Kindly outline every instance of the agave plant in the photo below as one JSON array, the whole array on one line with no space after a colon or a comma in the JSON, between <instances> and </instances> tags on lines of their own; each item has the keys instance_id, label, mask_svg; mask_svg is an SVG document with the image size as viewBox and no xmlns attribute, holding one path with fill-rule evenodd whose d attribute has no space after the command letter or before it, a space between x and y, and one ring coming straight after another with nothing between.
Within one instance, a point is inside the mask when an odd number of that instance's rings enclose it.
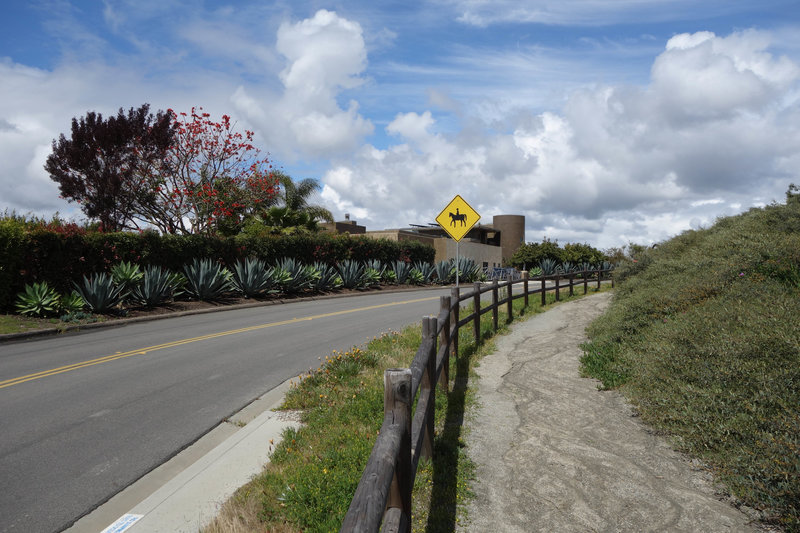
<instances>
[{"instance_id":1,"label":"agave plant","mask_svg":"<svg viewBox=\"0 0 800 533\"><path fill-rule=\"evenodd\" d=\"M236 262L233 271L233 284L237 290L247 298L256 296L268 290L272 284L271 274L273 269L268 269L263 261L257 258L248 258Z\"/></svg>"},{"instance_id":2,"label":"agave plant","mask_svg":"<svg viewBox=\"0 0 800 533\"><path fill-rule=\"evenodd\" d=\"M332 266L320 262L316 262L311 266L319 273L319 277L314 284L313 289L320 292L325 292L337 289L342 286L342 280L337 270Z\"/></svg>"},{"instance_id":3,"label":"agave plant","mask_svg":"<svg viewBox=\"0 0 800 533\"><path fill-rule=\"evenodd\" d=\"M355 289L363 287L364 282L365 266L358 262L353 260L345 260L336 265L341 278L343 287L349 289Z\"/></svg>"},{"instance_id":4,"label":"agave plant","mask_svg":"<svg viewBox=\"0 0 800 533\"><path fill-rule=\"evenodd\" d=\"M419 269L413 268L410 272L408 277L407 282L412 285L422 285L428 282L427 281L424 275Z\"/></svg>"},{"instance_id":5,"label":"agave plant","mask_svg":"<svg viewBox=\"0 0 800 533\"><path fill-rule=\"evenodd\" d=\"M113 281L116 285L121 287L124 292L128 292L142 280L143 274L138 264L123 261L111 268L111 276Z\"/></svg>"},{"instance_id":6,"label":"agave plant","mask_svg":"<svg viewBox=\"0 0 800 533\"><path fill-rule=\"evenodd\" d=\"M392 270L396 277L396 282L399 284L408 284L408 276L410 275L412 268L411 264L407 263L403 261L396 261L392 266Z\"/></svg>"},{"instance_id":7,"label":"agave plant","mask_svg":"<svg viewBox=\"0 0 800 533\"><path fill-rule=\"evenodd\" d=\"M566 261L560 264L557 268L557 272L560 274L565 275L572 273L575 268L575 266L572 262Z\"/></svg>"},{"instance_id":8,"label":"agave plant","mask_svg":"<svg viewBox=\"0 0 800 533\"><path fill-rule=\"evenodd\" d=\"M541 276L543 271L540 267L534 267L529 269L529 277L532 278L536 277Z\"/></svg>"},{"instance_id":9,"label":"agave plant","mask_svg":"<svg viewBox=\"0 0 800 533\"><path fill-rule=\"evenodd\" d=\"M44 281L30 285L25 285L24 292L19 293L16 304L16 308L18 312L25 315L42 317L48 315L57 313L59 308L60 299L58 293Z\"/></svg>"},{"instance_id":10,"label":"agave plant","mask_svg":"<svg viewBox=\"0 0 800 533\"><path fill-rule=\"evenodd\" d=\"M447 284L452 282L455 278L455 268L452 262L448 260L444 260L436 263L434 269L437 281L440 284Z\"/></svg>"},{"instance_id":11,"label":"agave plant","mask_svg":"<svg viewBox=\"0 0 800 533\"><path fill-rule=\"evenodd\" d=\"M414 263L412 272L415 270L421 274L422 278L420 284L429 283L431 279L435 273L434 265L423 261L419 261Z\"/></svg>"},{"instance_id":12,"label":"agave plant","mask_svg":"<svg viewBox=\"0 0 800 533\"><path fill-rule=\"evenodd\" d=\"M365 269L372 269L378 272L381 277L386 270L386 266L382 264L381 260L375 259L365 260L364 263Z\"/></svg>"},{"instance_id":13,"label":"agave plant","mask_svg":"<svg viewBox=\"0 0 800 533\"><path fill-rule=\"evenodd\" d=\"M62 296L59 301L59 312L68 315L72 315L81 312L86 305L82 297L75 290Z\"/></svg>"},{"instance_id":14,"label":"agave plant","mask_svg":"<svg viewBox=\"0 0 800 533\"><path fill-rule=\"evenodd\" d=\"M384 270L384 271L381 277L381 282L388 284L397 284L397 275L394 270L388 268Z\"/></svg>"},{"instance_id":15,"label":"agave plant","mask_svg":"<svg viewBox=\"0 0 800 533\"><path fill-rule=\"evenodd\" d=\"M91 277L84 276L82 284L74 283L75 289L94 313L107 313L115 307L120 304L127 294L124 292L122 287L114 283L113 278L105 272L101 272Z\"/></svg>"},{"instance_id":16,"label":"agave plant","mask_svg":"<svg viewBox=\"0 0 800 533\"><path fill-rule=\"evenodd\" d=\"M145 269L141 282L133 287L129 296L132 301L140 305L147 307L153 307L159 305L168 301L174 297L176 286L175 277L173 273L159 266L150 266Z\"/></svg>"},{"instance_id":17,"label":"agave plant","mask_svg":"<svg viewBox=\"0 0 800 533\"><path fill-rule=\"evenodd\" d=\"M466 283L477 281L480 279L482 273L482 269L473 259L461 256L459 256L457 261L453 261L454 269L458 267L459 281L468 282Z\"/></svg>"},{"instance_id":18,"label":"agave plant","mask_svg":"<svg viewBox=\"0 0 800 533\"><path fill-rule=\"evenodd\" d=\"M277 266L291 275L291 279L286 283L282 287L285 292L291 294L295 294L312 288L320 277L320 273L311 265L304 265L293 258L283 258Z\"/></svg>"},{"instance_id":19,"label":"agave plant","mask_svg":"<svg viewBox=\"0 0 800 533\"><path fill-rule=\"evenodd\" d=\"M381 272L371 267L367 267L364 271L363 282L363 286L367 288L378 286L380 285L381 277Z\"/></svg>"},{"instance_id":20,"label":"agave plant","mask_svg":"<svg viewBox=\"0 0 800 533\"><path fill-rule=\"evenodd\" d=\"M540 261L539 266L541 270L543 275L550 276L556 274L557 270L557 264L555 260L551 258L545 258Z\"/></svg>"},{"instance_id":21,"label":"agave plant","mask_svg":"<svg viewBox=\"0 0 800 533\"><path fill-rule=\"evenodd\" d=\"M231 275L229 271L224 267L219 264L208 259L195 259L193 262L184 266L184 271L187 282L186 287L186 292L199 300L210 301L218 299L226 292L232 289Z\"/></svg>"}]
</instances>

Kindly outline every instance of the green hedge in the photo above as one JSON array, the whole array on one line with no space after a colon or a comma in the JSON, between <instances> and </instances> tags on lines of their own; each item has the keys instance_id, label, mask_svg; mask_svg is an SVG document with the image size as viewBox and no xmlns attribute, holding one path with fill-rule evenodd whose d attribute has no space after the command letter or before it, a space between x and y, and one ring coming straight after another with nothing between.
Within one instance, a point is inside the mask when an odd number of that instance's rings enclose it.
<instances>
[{"instance_id":1,"label":"green hedge","mask_svg":"<svg viewBox=\"0 0 800 533\"><path fill-rule=\"evenodd\" d=\"M241 234L235 237L222 237L161 235L155 232L133 233L129 232L109 233L90 232L74 227L52 229L28 226L10 218L0 218L0 309L10 310L17 294L23 290L25 284L46 280L61 293L71 290L73 281L79 281L84 275L105 271L121 261L130 261L142 266L159 265L178 272L185 264L196 258L211 258L230 266L239 259L251 256L259 257L271 264L284 257L292 257L304 263L322 262L332 264L348 259L359 260L378 259L385 263L401 260L433 262L435 254L433 247L414 241L399 242L358 236L322 234L308 234L258 237Z\"/></svg>"}]
</instances>

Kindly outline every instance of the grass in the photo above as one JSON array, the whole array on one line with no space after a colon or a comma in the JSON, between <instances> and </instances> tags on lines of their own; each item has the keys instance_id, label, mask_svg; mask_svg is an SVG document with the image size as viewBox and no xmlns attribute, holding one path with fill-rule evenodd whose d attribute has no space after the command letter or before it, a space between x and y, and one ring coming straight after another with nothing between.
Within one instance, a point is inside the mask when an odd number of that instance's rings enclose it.
<instances>
[{"instance_id":1,"label":"grass","mask_svg":"<svg viewBox=\"0 0 800 533\"><path fill-rule=\"evenodd\" d=\"M775 205L720 220L710 229L686 232L638 258L638 262L618 270L616 296L607 313L592 324L582 361L585 374L601 379L605 388L618 388L635 404L643 420L670 435L678 448L704 460L737 499L762 513L765 522L778 524L791 532L800 532L800 201L792 200L786 205Z\"/></svg>"},{"instance_id":2,"label":"grass","mask_svg":"<svg viewBox=\"0 0 800 533\"><path fill-rule=\"evenodd\" d=\"M57 327L59 320L54 318L46 319L28 317L21 315L14 315L4 314L0 316L0 334L4 334L21 333L41 329Z\"/></svg>"},{"instance_id":3,"label":"grass","mask_svg":"<svg viewBox=\"0 0 800 533\"><path fill-rule=\"evenodd\" d=\"M312 369L295 384L285 398L284 409L300 410L303 425L300 429L287 431L275 446L269 463L263 472L242 488L224 505L216 519L203 531L210 532L268 531L275 532L321 532L338 531L364 469L382 421L383 407L383 369L409 366L421 341L420 326L414 326L399 332L387 332L371 341L365 349L355 348L345 353L334 353L325 358L318 369ZM460 356L451 360L449 392L437 388L434 451L432 460L422 460L418 467L413 496L413 532L453 532L458 523L466 518L466 504L471 496L471 483L474 478L474 466L465 453L464 416L475 404L475 393L469 382L475 377L473 368L483 356L493 351L491 313L486 313L481 320L481 343L476 347L471 327L462 327L459 338ZM522 299L514 301L513 317L542 312L539 295L530 295L531 306L524 310ZM509 322L504 305L500 312L500 333L504 332Z\"/></svg>"}]
</instances>

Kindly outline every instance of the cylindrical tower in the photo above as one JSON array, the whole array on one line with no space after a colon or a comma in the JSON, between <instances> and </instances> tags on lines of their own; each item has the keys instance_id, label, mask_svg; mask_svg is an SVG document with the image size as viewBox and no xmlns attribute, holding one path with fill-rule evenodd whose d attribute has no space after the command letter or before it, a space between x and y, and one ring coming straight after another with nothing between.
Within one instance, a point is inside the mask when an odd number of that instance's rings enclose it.
<instances>
[{"instance_id":1,"label":"cylindrical tower","mask_svg":"<svg viewBox=\"0 0 800 533\"><path fill-rule=\"evenodd\" d=\"M502 258L506 263L524 241L525 235L525 219L524 215L494 215L493 220L492 227L500 232L500 243L502 250Z\"/></svg>"}]
</instances>

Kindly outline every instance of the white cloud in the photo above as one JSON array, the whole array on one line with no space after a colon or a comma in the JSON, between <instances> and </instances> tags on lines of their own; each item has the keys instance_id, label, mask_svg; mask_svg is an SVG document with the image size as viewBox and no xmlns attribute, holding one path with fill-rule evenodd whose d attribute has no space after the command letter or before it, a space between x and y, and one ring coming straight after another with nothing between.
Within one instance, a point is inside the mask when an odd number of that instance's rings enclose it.
<instances>
[{"instance_id":1,"label":"white cloud","mask_svg":"<svg viewBox=\"0 0 800 533\"><path fill-rule=\"evenodd\" d=\"M312 157L324 157L355 149L364 137L373 131L372 123L359 114L357 101L350 101L346 109L340 107L337 98L341 91L354 88L364 83L362 75L367 65L366 47L360 25L338 16L335 12L320 10L311 18L295 23L284 23L278 28L276 50L286 58L287 66L279 73L284 89L281 95L256 93L241 86L231 99L234 105L267 139L269 145L286 158L301 156Z\"/></svg>"},{"instance_id":2,"label":"white cloud","mask_svg":"<svg viewBox=\"0 0 800 533\"><path fill-rule=\"evenodd\" d=\"M769 53L769 34L747 31L721 38L709 32L674 36L654 62L650 83L643 87L613 86L572 92L561 113L544 112L533 120L524 113L504 117L504 122L518 124L508 132L469 127L470 118L465 116L462 130L452 135L437 131L438 122L431 111L400 113L385 129L402 142L382 150L368 146L324 176L325 198L334 199L337 209L346 201L349 212L359 207L370 230L430 221L456 192L462 195L484 216L505 213L526 214L529 239L539 239L544 235L565 240L584 240L603 246L659 241L691 227L710 225L718 214L735 214L738 206L780 199L789 181L798 179L800 154L800 106L797 95L800 70L795 62Z\"/></svg>"}]
</instances>

